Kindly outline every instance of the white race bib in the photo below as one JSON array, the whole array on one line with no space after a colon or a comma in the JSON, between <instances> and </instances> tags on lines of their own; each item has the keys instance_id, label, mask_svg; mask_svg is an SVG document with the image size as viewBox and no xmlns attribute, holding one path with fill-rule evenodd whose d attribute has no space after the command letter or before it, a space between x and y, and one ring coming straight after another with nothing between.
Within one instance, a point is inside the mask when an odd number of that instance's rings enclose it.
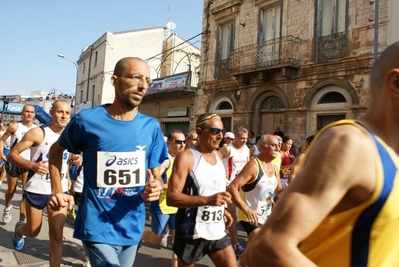
<instances>
[{"instance_id":1,"label":"white race bib","mask_svg":"<svg viewBox=\"0 0 399 267\"><path fill-rule=\"evenodd\" d=\"M49 172L44 175L41 175L41 180L44 182L51 183L50 174ZM65 173L63 172L59 175L61 175L61 179L62 181L65 177Z\"/></svg>"},{"instance_id":2,"label":"white race bib","mask_svg":"<svg viewBox=\"0 0 399 267\"><path fill-rule=\"evenodd\" d=\"M197 223L207 223L205 224L212 223L217 223L223 220L224 216L224 206L199 206L197 210L197 215L196 219Z\"/></svg>"},{"instance_id":3,"label":"white race bib","mask_svg":"<svg viewBox=\"0 0 399 267\"><path fill-rule=\"evenodd\" d=\"M97 152L97 187L102 188L130 188L145 185L145 151L135 151L133 152Z\"/></svg>"},{"instance_id":4,"label":"white race bib","mask_svg":"<svg viewBox=\"0 0 399 267\"><path fill-rule=\"evenodd\" d=\"M264 201L259 201L258 204L257 208L257 212L261 214L262 215L258 216L258 223L260 224L264 224L266 221L268 216L271 214L272 204L271 199Z\"/></svg>"}]
</instances>

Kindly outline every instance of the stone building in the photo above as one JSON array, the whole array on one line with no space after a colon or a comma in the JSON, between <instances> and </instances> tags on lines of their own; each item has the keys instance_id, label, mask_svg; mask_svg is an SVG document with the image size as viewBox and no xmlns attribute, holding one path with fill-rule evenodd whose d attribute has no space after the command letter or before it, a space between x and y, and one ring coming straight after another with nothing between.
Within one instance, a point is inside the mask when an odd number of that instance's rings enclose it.
<instances>
[{"instance_id":1,"label":"stone building","mask_svg":"<svg viewBox=\"0 0 399 267\"><path fill-rule=\"evenodd\" d=\"M369 76L374 58L374 50L380 52L388 45L399 40L399 31L394 29L394 25L399 25L398 16L393 16L399 12L399 1L393 0L226 0L204 0L203 29L207 33L202 36L200 78L195 103L195 116L205 112L214 112L222 115L226 130L232 130L238 126L244 126L258 134L262 132L272 133L278 125L286 135L290 135L298 146L303 145L306 136L313 134L329 123L342 118L356 118L363 114L369 103ZM375 37L375 21L378 25L378 41ZM375 4L379 5L379 14L375 17Z\"/></svg>"},{"instance_id":2,"label":"stone building","mask_svg":"<svg viewBox=\"0 0 399 267\"><path fill-rule=\"evenodd\" d=\"M154 85L149 88L139 108L140 111L146 114L157 118L165 135L169 133L171 130L178 129L184 132L188 131L194 115L194 102L197 89L198 77L200 61L200 49L176 35L170 37L164 52L146 60L149 65L158 64L157 71L158 69L157 78L153 79Z\"/></svg>"}]
</instances>

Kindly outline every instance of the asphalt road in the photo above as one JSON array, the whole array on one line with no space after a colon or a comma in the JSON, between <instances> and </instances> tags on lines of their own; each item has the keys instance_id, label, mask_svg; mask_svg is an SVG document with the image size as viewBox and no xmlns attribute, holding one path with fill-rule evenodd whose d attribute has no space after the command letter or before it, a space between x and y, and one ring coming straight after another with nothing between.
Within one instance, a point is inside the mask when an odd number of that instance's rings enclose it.
<instances>
[{"instance_id":1,"label":"asphalt road","mask_svg":"<svg viewBox=\"0 0 399 267\"><path fill-rule=\"evenodd\" d=\"M13 247L12 240L15 224L19 218L19 204L21 197L21 189L19 186L12 202L13 206L12 213L12 221L5 225L0 218L0 267L11 266L27 266L40 267L49 266L48 261L48 253L50 245L48 235L48 226L47 217L43 215L43 222L40 234L35 238L26 238L24 248L20 251L16 251ZM64 249L62 266L82 266L84 262L84 254L81 242L73 237L73 226L74 220L68 219L64 229ZM143 243L136 258L134 267L163 266L170 266L172 252L171 250ZM4 208L4 195L7 185L6 183L3 183L0 190L0 216L2 216ZM214 266L209 257L205 257L195 265L198 267ZM246 234L240 229L238 234L241 242L244 246L246 243ZM150 222L146 220L146 228L148 228Z\"/></svg>"}]
</instances>

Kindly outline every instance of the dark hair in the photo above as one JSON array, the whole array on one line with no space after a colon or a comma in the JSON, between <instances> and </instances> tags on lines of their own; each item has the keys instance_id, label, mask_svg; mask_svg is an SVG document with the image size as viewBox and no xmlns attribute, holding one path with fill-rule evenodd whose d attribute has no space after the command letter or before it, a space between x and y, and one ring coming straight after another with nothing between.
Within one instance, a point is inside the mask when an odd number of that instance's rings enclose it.
<instances>
[{"instance_id":1,"label":"dark hair","mask_svg":"<svg viewBox=\"0 0 399 267\"><path fill-rule=\"evenodd\" d=\"M180 133L184 134L181 130L177 129L173 129L175 130L170 131L167 136L168 141L169 140L173 139L173 136L171 136L175 133Z\"/></svg>"},{"instance_id":2,"label":"dark hair","mask_svg":"<svg viewBox=\"0 0 399 267\"><path fill-rule=\"evenodd\" d=\"M315 136L316 135L310 135L312 136L308 136L306 139L306 143L307 142L309 146L310 144L313 140Z\"/></svg>"},{"instance_id":3,"label":"dark hair","mask_svg":"<svg viewBox=\"0 0 399 267\"><path fill-rule=\"evenodd\" d=\"M290 140L292 140L292 138L290 136L286 135L282 138L283 143L285 143Z\"/></svg>"},{"instance_id":4,"label":"dark hair","mask_svg":"<svg viewBox=\"0 0 399 267\"><path fill-rule=\"evenodd\" d=\"M196 133L196 130L188 130L186 133L185 137L186 139L190 139L191 137L191 133Z\"/></svg>"}]
</instances>

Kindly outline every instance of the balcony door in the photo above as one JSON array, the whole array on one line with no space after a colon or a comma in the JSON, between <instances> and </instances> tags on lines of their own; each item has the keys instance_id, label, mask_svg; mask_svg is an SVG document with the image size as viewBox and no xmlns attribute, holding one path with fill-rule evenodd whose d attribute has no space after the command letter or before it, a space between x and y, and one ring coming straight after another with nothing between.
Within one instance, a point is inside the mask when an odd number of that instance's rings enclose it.
<instances>
[{"instance_id":1,"label":"balcony door","mask_svg":"<svg viewBox=\"0 0 399 267\"><path fill-rule=\"evenodd\" d=\"M259 43L259 58L261 62L266 62L274 60L279 59L280 55L280 44L279 39L281 36L281 9L280 4L272 6L260 10L259 19L259 35L258 39Z\"/></svg>"}]
</instances>

